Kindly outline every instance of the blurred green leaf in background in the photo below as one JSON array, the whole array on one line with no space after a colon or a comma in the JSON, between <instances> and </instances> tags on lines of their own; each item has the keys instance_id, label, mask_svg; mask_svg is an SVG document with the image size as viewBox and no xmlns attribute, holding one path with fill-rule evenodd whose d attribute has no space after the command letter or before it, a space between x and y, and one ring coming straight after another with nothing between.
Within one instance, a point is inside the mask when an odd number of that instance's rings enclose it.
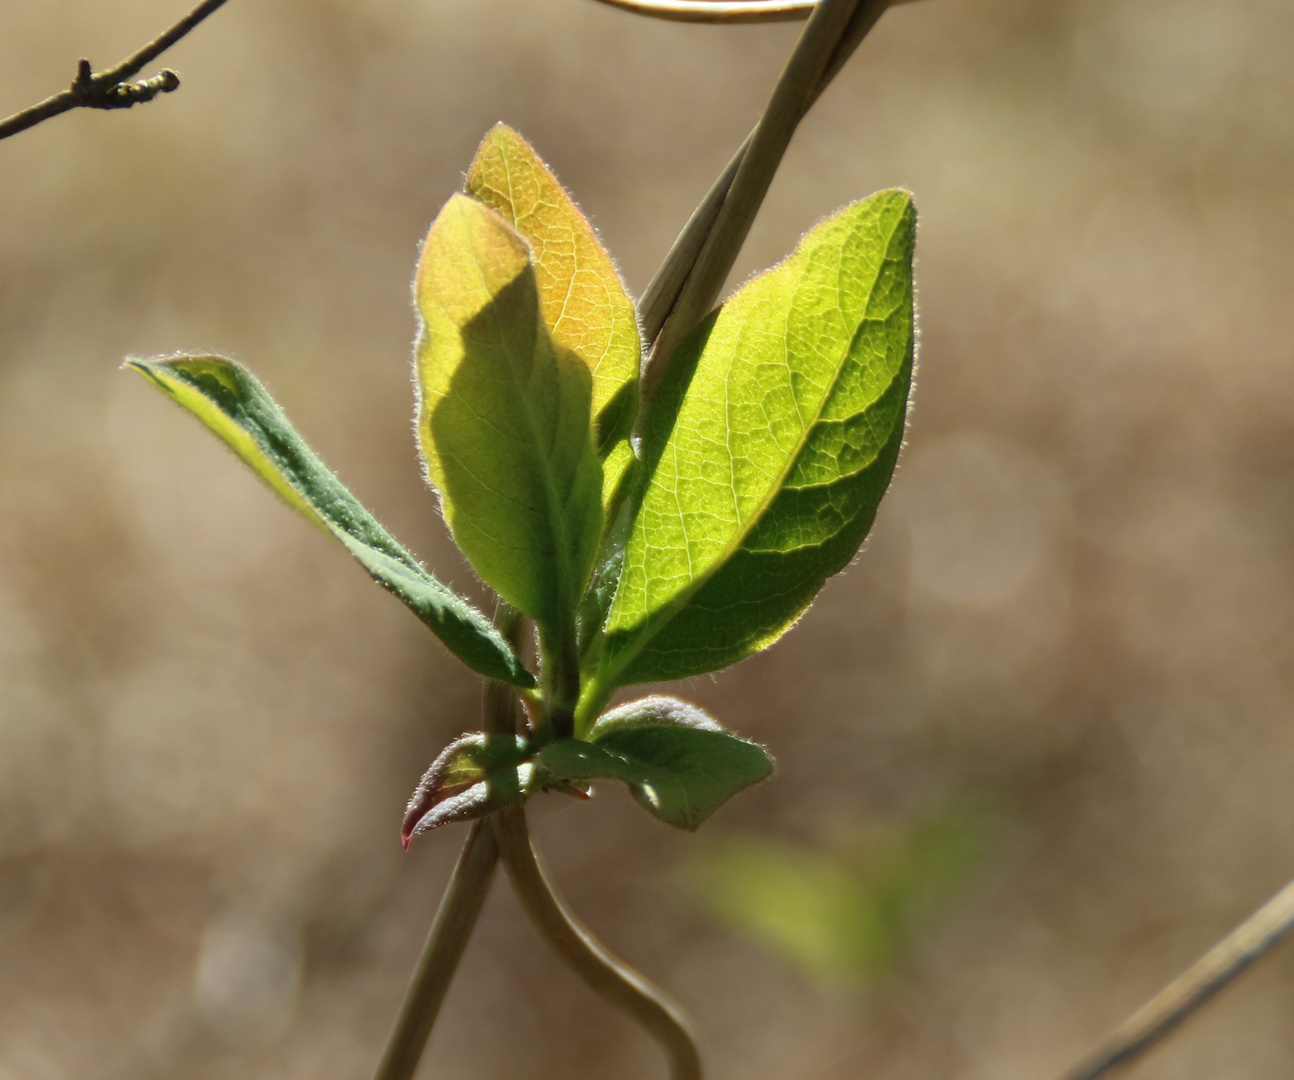
<instances>
[{"instance_id":1,"label":"blurred green leaf in background","mask_svg":"<svg viewBox=\"0 0 1294 1080\"><path fill-rule=\"evenodd\" d=\"M815 848L735 833L715 838L682 868L686 888L705 911L745 937L788 959L815 983L836 987L867 988L899 973L984 870L997 847L1003 813L994 799L978 793L959 796L903 822L893 823L864 818L840 825Z\"/></svg>"}]
</instances>

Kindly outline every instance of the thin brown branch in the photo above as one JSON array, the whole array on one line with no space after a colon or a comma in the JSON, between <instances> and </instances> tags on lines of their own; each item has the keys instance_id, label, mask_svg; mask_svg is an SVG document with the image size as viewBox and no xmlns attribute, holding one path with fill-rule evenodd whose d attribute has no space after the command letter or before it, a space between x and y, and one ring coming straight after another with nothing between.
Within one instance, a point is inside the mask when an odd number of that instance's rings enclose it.
<instances>
[{"instance_id":1,"label":"thin brown branch","mask_svg":"<svg viewBox=\"0 0 1294 1080\"><path fill-rule=\"evenodd\" d=\"M473 823L418 960L408 988L374 1076L374 1080L410 1080L414 1076L449 987L487 897L499 857L494 833L487 821ZM482 707L484 729L491 733L510 734L516 731L517 703L514 691L505 683L487 682ZM524 621L520 613L502 603L495 617L496 626L515 649L519 643Z\"/></svg>"},{"instance_id":2,"label":"thin brown branch","mask_svg":"<svg viewBox=\"0 0 1294 1080\"><path fill-rule=\"evenodd\" d=\"M175 72L167 69L152 77L136 83L127 82L222 6L228 0L205 0L187 15L150 42L114 66L94 74L88 60L79 60L77 74L69 88L7 118L0 122L0 139L7 138L53 117L77 108L122 109L151 100L160 93L168 93L178 88L180 81Z\"/></svg>"},{"instance_id":3,"label":"thin brown branch","mask_svg":"<svg viewBox=\"0 0 1294 1080\"><path fill-rule=\"evenodd\" d=\"M640 301L639 311L652 352L643 374L644 400L649 400L674 349L713 305L751 227L796 127L891 3L887 0L820 0L775 89L763 116L685 227Z\"/></svg>"},{"instance_id":4,"label":"thin brown branch","mask_svg":"<svg viewBox=\"0 0 1294 1080\"><path fill-rule=\"evenodd\" d=\"M1097 1080L1129 1064L1156 1044L1278 943L1294 926L1294 882L1292 882L1115 1030L1098 1049L1064 1075L1062 1080Z\"/></svg>"},{"instance_id":5,"label":"thin brown branch","mask_svg":"<svg viewBox=\"0 0 1294 1080\"><path fill-rule=\"evenodd\" d=\"M537 929L562 960L601 996L631 1016L657 1040L669 1059L672 1080L702 1080L703 1071L697 1045L680 1008L642 976L612 955L577 919L554 892L536 856L529 835L523 805L504 810L491 818L501 856L515 891Z\"/></svg>"}]
</instances>

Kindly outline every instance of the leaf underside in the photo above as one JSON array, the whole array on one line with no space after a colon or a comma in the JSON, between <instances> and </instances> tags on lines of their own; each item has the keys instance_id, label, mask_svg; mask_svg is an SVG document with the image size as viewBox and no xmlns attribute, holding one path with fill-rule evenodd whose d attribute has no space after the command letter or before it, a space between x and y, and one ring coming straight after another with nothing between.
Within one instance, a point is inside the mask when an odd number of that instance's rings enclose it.
<instances>
[{"instance_id":1,"label":"leaf underside","mask_svg":"<svg viewBox=\"0 0 1294 1080\"><path fill-rule=\"evenodd\" d=\"M699 709L673 698L652 697L604 715L593 728L589 741L565 740L548 744L538 754L538 763L555 776L572 781L615 779L627 783L636 800L659 820L692 831L737 793L771 775L774 762L763 749L726 731Z\"/></svg>"},{"instance_id":2,"label":"leaf underside","mask_svg":"<svg viewBox=\"0 0 1294 1080\"><path fill-rule=\"evenodd\" d=\"M601 530L601 468L590 433L591 374L582 360L552 340L540 318L536 280L526 243L497 213L461 194L450 199L431 227L417 271L415 297L422 324L417 344L418 434L429 477L440 494L443 511L454 538L482 579L540 626L561 634L571 626L578 600L588 580Z\"/></svg>"},{"instance_id":3,"label":"leaf underside","mask_svg":"<svg viewBox=\"0 0 1294 1080\"><path fill-rule=\"evenodd\" d=\"M261 384L249 372L231 360L213 356L186 356L163 360L128 359L126 363L194 415L251 467L287 504L340 541L380 585L401 599L463 662L478 673L525 687L532 686L535 680L484 615L429 574L413 556L394 539L308 447Z\"/></svg>"},{"instance_id":4,"label":"leaf underside","mask_svg":"<svg viewBox=\"0 0 1294 1080\"><path fill-rule=\"evenodd\" d=\"M524 793L520 770L529 756L529 747L524 737L478 733L462 735L441 752L421 779L409 801L402 826L401 840L407 850L413 837L446 824L477 819L519 801Z\"/></svg>"},{"instance_id":5,"label":"leaf underside","mask_svg":"<svg viewBox=\"0 0 1294 1080\"><path fill-rule=\"evenodd\" d=\"M749 282L685 340L644 422L642 453L645 491L628 543L621 579L609 614L597 678L605 686L688 677L729 665L772 643L799 618L828 577L848 565L869 530L901 446L914 354L912 263L916 216L908 193L887 190L846 208L813 229L785 262Z\"/></svg>"},{"instance_id":6,"label":"leaf underside","mask_svg":"<svg viewBox=\"0 0 1294 1080\"><path fill-rule=\"evenodd\" d=\"M592 374L591 406L599 449L605 454L628 436L636 408L641 346L635 308L612 261L586 218L530 145L513 129L499 123L486 135L466 176L465 193L499 213L530 245L542 316L555 343L582 358Z\"/></svg>"}]
</instances>

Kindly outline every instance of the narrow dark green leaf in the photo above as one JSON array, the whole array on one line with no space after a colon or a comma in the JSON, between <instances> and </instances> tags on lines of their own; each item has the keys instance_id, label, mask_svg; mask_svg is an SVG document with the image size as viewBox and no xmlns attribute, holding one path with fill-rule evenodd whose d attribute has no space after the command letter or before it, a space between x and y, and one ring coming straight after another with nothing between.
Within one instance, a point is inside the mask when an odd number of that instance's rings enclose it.
<instances>
[{"instance_id":1,"label":"narrow dark green leaf","mask_svg":"<svg viewBox=\"0 0 1294 1080\"><path fill-rule=\"evenodd\" d=\"M537 763L554 776L571 781L613 779L625 782L641 805L660 820L680 828L694 830L717 809L742 790L770 776L774 766L771 757L757 745L733 735L698 708L673 698L652 697L623 707L601 717L590 733L588 741L572 739L547 744L537 756Z\"/></svg>"},{"instance_id":2,"label":"narrow dark green leaf","mask_svg":"<svg viewBox=\"0 0 1294 1080\"><path fill-rule=\"evenodd\" d=\"M526 243L496 212L459 194L446 205L430 229L416 275L415 296L422 323L417 346L418 431L430 478L441 495L443 511L454 537L481 577L515 606L559 638L574 631L575 609L588 581L601 531L601 468L590 430L591 373L583 360L551 340L540 316L535 276Z\"/></svg>"},{"instance_id":3,"label":"narrow dark green leaf","mask_svg":"<svg viewBox=\"0 0 1294 1080\"><path fill-rule=\"evenodd\" d=\"M520 800L526 792L526 779L533 768L525 764L529 756L529 744L521 736L478 733L462 735L446 747L430 766L410 798L402 826L401 840L406 850L414 837L445 824L480 818Z\"/></svg>"},{"instance_id":4,"label":"narrow dark green leaf","mask_svg":"<svg viewBox=\"0 0 1294 1080\"><path fill-rule=\"evenodd\" d=\"M189 356L163 360L128 359L124 365L140 373L205 424L266 482L287 504L340 541L380 585L401 599L464 663L480 674L528 688L535 680L485 616L430 575L354 497L297 434L263 386L236 362L213 356Z\"/></svg>"},{"instance_id":5,"label":"narrow dark green leaf","mask_svg":"<svg viewBox=\"0 0 1294 1080\"><path fill-rule=\"evenodd\" d=\"M770 644L797 620L829 577L851 561L871 525L900 448L914 355L912 260L916 217L908 193L888 190L847 208L810 231L787 261L748 283L683 343L645 421L642 452L645 489L629 541L596 676L600 694L625 683L686 677L726 666Z\"/></svg>"}]
</instances>

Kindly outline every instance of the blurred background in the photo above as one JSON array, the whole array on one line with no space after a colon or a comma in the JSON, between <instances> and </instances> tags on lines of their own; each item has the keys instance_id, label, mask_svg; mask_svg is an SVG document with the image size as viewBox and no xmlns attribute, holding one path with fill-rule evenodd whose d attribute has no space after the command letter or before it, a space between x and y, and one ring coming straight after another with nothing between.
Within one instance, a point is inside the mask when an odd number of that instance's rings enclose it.
<instances>
[{"instance_id":1,"label":"blurred background","mask_svg":"<svg viewBox=\"0 0 1294 1080\"><path fill-rule=\"evenodd\" d=\"M919 206L920 370L908 445L866 550L781 644L731 671L675 689L774 751L781 773L722 810L696 837L669 831L609 787L590 806L546 796L531 815L557 883L596 931L692 1011L715 1078L1042 1079L1056 1073L1294 874L1294 303L1294 6L1275 0L929 0L890 12L799 131L733 279L776 261L823 214L885 185L911 188ZM164 58L185 80L179 92L131 112L67 114L0 145L0 1080L369 1076L464 832L447 828L401 852L397 829L409 790L446 740L477 725L479 685L337 546L286 510L191 419L117 364L125 354L219 350L253 366L326 461L443 578L480 596L422 485L411 432L409 283L419 240L492 122L506 120L533 141L599 228L635 295L762 107L799 28L655 24L584 0L235 0ZM449 998L423 1075L465 1079L663 1076L657 1050L545 952L500 878ZM0 115L65 87L80 56L112 64L176 19L188 0L0 0ZM1274 955L1139 1068L1145 1078L1269 1078L1294 1074L1294 948Z\"/></svg>"}]
</instances>

